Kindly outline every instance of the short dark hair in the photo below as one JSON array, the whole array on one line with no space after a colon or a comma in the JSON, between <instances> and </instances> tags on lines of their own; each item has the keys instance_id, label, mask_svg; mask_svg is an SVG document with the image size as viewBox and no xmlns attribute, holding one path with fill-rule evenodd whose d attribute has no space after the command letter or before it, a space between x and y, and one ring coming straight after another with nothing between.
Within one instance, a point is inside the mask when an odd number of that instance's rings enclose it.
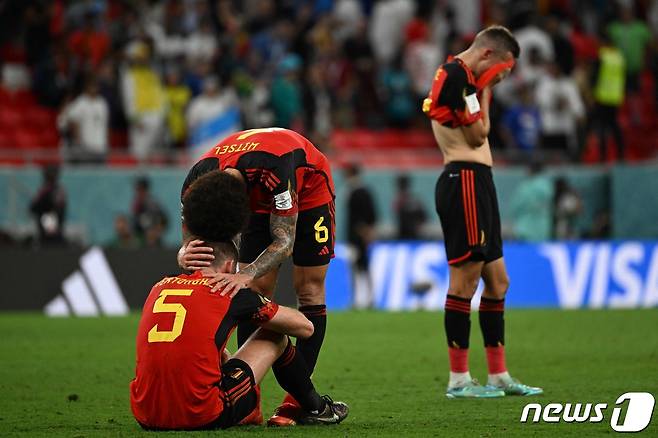
<instances>
[{"instance_id":1,"label":"short dark hair","mask_svg":"<svg viewBox=\"0 0 658 438\"><path fill-rule=\"evenodd\" d=\"M204 241L204 244L213 248L213 252L214 258L212 265L216 266L228 260L238 260L238 255L239 255L237 246L234 241L224 242L214 242Z\"/></svg>"},{"instance_id":2,"label":"short dark hair","mask_svg":"<svg viewBox=\"0 0 658 438\"><path fill-rule=\"evenodd\" d=\"M479 32L474 39L473 46L480 47L486 44L491 44L498 50L505 52L511 52L515 59L519 57L520 51L520 47L517 40L509 29L500 25L492 25Z\"/></svg>"},{"instance_id":3,"label":"short dark hair","mask_svg":"<svg viewBox=\"0 0 658 438\"><path fill-rule=\"evenodd\" d=\"M250 214L248 195L244 183L238 179L220 170L215 170L200 177L190 185L183 198L183 221L188 230L195 236L205 241L210 242L230 243L245 227Z\"/></svg>"}]
</instances>

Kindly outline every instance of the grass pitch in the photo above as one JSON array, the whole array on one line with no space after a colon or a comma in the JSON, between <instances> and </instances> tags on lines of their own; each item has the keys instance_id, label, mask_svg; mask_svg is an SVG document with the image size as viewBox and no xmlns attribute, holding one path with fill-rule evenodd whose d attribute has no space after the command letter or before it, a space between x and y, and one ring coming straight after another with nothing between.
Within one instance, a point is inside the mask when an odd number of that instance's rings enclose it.
<instances>
[{"instance_id":1,"label":"grass pitch","mask_svg":"<svg viewBox=\"0 0 658 438\"><path fill-rule=\"evenodd\" d=\"M314 379L317 389L351 405L350 417L339 426L274 429L252 426L214 432L169 433L165 436L210 435L243 436L397 436L589 436L614 433L609 425L613 405L618 396L629 391L652 392L658 399L658 310L599 311L511 310L506 315L508 364L513 375L530 384L545 387L546 395L533 398L509 398L490 400L447 400L444 395L447 378L447 358L441 314L436 312L400 313L352 312L330 314L328 332ZM134 337L139 317L86 319L49 319L40 315L0 314L0 436L34 436L65 437L157 435L142 431L134 421L129 408L128 384L134 374ZM530 402L609 403L603 423L561 424L548 423L521 424L519 420L523 406ZM486 370L477 317L472 317L471 350L471 373L482 381L486 379ZM264 413L269 415L283 396L270 372L263 387ZM658 435L658 414L654 413L652 424L642 434L650 436Z\"/></svg>"}]
</instances>

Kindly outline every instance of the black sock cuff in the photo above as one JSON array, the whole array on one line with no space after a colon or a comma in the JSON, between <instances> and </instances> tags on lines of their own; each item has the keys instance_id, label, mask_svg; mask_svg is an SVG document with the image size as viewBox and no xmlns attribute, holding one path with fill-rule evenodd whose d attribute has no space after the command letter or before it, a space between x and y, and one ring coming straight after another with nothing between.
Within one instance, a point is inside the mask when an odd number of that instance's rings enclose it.
<instances>
[{"instance_id":1,"label":"black sock cuff","mask_svg":"<svg viewBox=\"0 0 658 438\"><path fill-rule=\"evenodd\" d=\"M272 365L274 367L283 367L289 364L293 359L296 353L296 350L289 337L287 339L287 345L282 353Z\"/></svg>"},{"instance_id":2,"label":"black sock cuff","mask_svg":"<svg viewBox=\"0 0 658 438\"><path fill-rule=\"evenodd\" d=\"M490 298L482 296L481 298L481 302L490 303L494 304L504 302L505 300L505 298L500 299Z\"/></svg>"},{"instance_id":3,"label":"black sock cuff","mask_svg":"<svg viewBox=\"0 0 658 438\"><path fill-rule=\"evenodd\" d=\"M326 305L309 305L305 306L301 306L297 309L307 317L320 316L326 316Z\"/></svg>"}]
</instances>

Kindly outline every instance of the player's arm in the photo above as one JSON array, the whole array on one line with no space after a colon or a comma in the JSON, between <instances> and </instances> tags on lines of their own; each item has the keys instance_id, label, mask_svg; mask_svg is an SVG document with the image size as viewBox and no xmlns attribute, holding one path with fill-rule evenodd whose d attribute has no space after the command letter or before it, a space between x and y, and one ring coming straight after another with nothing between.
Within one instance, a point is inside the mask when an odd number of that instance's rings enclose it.
<instances>
[{"instance_id":1,"label":"player's arm","mask_svg":"<svg viewBox=\"0 0 658 438\"><path fill-rule=\"evenodd\" d=\"M226 295L233 297L241 289L250 287L252 281L262 276L276 268L292 254L295 239L297 218L297 213L287 216L283 216L272 213L270 216L270 231L272 238L272 243L251 263L242 269L236 274L217 274L209 280L209 284L213 285L212 292L219 291L221 295Z\"/></svg>"},{"instance_id":2,"label":"player's arm","mask_svg":"<svg viewBox=\"0 0 658 438\"><path fill-rule=\"evenodd\" d=\"M308 338L313 334L314 328L312 323L300 312L294 309L278 305L265 297L248 289L242 289L232 298L229 313L239 322L249 321L269 330L279 333L301 338Z\"/></svg>"},{"instance_id":3,"label":"player's arm","mask_svg":"<svg viewBox=\"0 0 658 438\"><path fill-rule=\"evenodd\" d=\"M465 99L475 99L477 102L481 116L471 124L459 126L469 146L476 148L481 147L485 142L489 134L490 130L489 108L491 95L491 87L485 87L482 91L479 100L475 93L469 96L466 96ZM475 103L470 104L475 108ZM468 112L468 104L466 109Z\"/></svg>"},{"instance_id":4,"label":"player's arm","mask_svg":"<svg viewBox=\"0 0 658 438\"><path fill-rule=\"evenodd\" d=\"M489 113L490 90L482 90L479 97L476 85L469 80L469 76L464 68L456 64L452 63L444 66L442 74L444 78L440 77L436 80L442 80L443 84L438 95L438 105L444 105L452 111L454 121L463 134L468 146L475 148L482 146L485 142L490 130Z\"/></svg>"},{"instance_id":5,"label":"player's arm","mask_svg":"<svg viewBox=\"0 0 658 438\"><path fill-rule=\"evenodd\" d=\"M294 245L296 232L297 214L289 216L281 216L274 213L270 215L270 231L273 241L253 262L240 271L243 274L248 276L252 279L258 278L270 271L276 268L292 254Z\"/></svg>"},{"instance_id":6,"label":"player's arm","mask_svg":"<svg viewBox=\"0 0 658 438\"><path fill-rule=\"evenodd\" d=\"M294 337L305 339L311 337L314 331L314 326L302 313L295 309L282 306L279 306L278 310L272 319L262 324L261 327L276 332Z\"/></svg>"}]
</instances>

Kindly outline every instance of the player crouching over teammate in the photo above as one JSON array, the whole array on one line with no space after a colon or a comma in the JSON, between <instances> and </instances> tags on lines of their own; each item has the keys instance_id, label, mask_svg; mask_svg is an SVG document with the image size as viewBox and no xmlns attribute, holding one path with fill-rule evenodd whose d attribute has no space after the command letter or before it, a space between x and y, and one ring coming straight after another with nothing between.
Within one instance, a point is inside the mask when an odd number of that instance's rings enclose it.
<instances>
[{"instance_id":1,"label":"player crouching over teammate","mask_svg":"<svg viewBox=\"0 0 658 438\"><path fill-rule=\"evenodd\" d=\"M157 430L226 428L238 424L250 415L259 402L256 387L270 367L283 389L296 398L304 412L296 421L300 424L329 424L341 422L349 414L347 405L318 394L310 379L310 373L302 357L297 353L288 336L307 338L313 334L313 324L299 311L281 306L248 289L242 289L232 298L212 292L204 273L198 272L165 278L154 285L144 305L137 336L137 355L136 376L130 385L131 408L136 419L143 428ZM208 271L216 273L234 273L239 255L232 240L242 229L248 217L247 196L243 184L226 173L212 172L196 180L186 195L183 214L190 233L203 238L207 245L212 246L215 258ZM224 347L238 322L249 321L260 326L231 358ZM209 193L222 193L222 197L205 195Z\"/></svg>"}]
</instances>

